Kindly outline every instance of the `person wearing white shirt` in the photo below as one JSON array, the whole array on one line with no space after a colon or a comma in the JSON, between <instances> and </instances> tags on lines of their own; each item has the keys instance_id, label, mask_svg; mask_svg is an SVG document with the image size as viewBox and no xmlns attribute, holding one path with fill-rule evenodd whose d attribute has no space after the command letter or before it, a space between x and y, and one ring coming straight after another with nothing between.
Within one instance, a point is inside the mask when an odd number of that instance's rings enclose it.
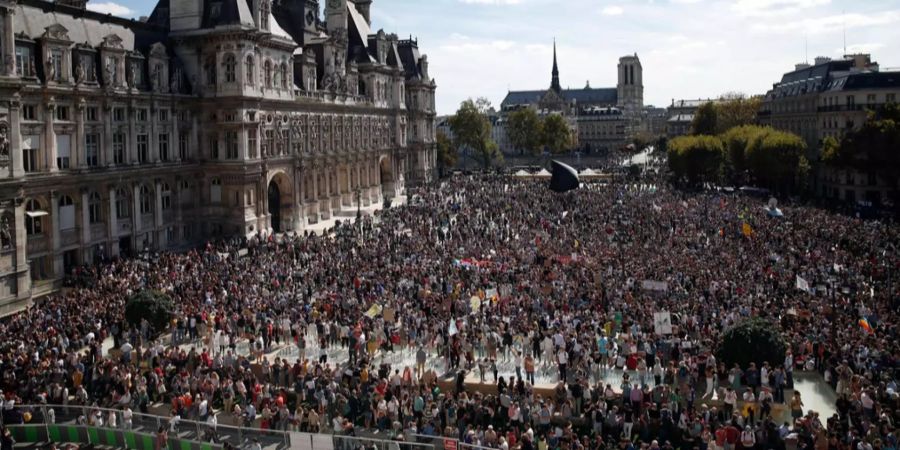
<instances>
[{"instance_id":1,"label":"person wearing white shirt","mask_svg":"<svg viewBox=\"0 0 900 450\"><path fill-rule=\"evenodd\" d=\"M123 428L127 430L132 429L133 425L133 412L129 407L125 407L122 414L123 416Z\"/></svg>"},{"instance_id":2,"label":"person wearing white shirt","mask_svg":"<svg viewBox=\"0 0 900 450\"><path fill-rule=\"evenodd\" d=\"M567 375L568 355L566 349L562 346L557 353L557 358L559 373L559 382L565 382L567 378L566 375Z\"/></svg>"}]
</instances>

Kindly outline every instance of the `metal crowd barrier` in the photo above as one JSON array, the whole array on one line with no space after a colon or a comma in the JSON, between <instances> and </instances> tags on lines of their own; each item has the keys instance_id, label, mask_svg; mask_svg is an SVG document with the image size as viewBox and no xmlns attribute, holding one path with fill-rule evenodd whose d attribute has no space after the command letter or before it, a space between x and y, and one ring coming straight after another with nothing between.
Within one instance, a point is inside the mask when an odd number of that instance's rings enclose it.
<instances>
[{"instance_id":1,"label":"metal crowd barrier","mask_svg":"<svg viewBox=\"0 0 900 450\"><path fill-rule=\"evenodd\" d=\"M154 450L157 433L161 428L168 432L168 446L170 450L220 450L226 446L242 449L251 449L257 442L262 449L323 450L442 450L444 446L412 437L403 440L368 437L369 433L362 431L353 435L317 433L307 433L289 430L278 430L216 424L133 412L127 421L123 410L74 405L17 405L11 410L4 410L2 416L3 427L9 428L18 442L68 442L100 445L138 450Z\"/></svg>"}]
</instances>

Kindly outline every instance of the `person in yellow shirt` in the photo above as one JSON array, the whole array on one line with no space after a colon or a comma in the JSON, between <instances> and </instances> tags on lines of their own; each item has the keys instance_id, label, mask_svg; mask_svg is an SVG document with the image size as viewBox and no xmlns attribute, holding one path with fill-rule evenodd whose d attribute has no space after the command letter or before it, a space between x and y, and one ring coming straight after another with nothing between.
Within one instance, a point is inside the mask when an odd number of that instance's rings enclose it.
<instances>
[{"instance_id":1,"label":"person in yellow shirt","mask_svg":"<svg viewBox=\"0 0 900 450\"><path fill-rule=\"evenodd\" d=\"M80 370L76 369L72 376L73 385L76 390L80 387L83 381L84 374Z\"/></svg>"}]
</instances>

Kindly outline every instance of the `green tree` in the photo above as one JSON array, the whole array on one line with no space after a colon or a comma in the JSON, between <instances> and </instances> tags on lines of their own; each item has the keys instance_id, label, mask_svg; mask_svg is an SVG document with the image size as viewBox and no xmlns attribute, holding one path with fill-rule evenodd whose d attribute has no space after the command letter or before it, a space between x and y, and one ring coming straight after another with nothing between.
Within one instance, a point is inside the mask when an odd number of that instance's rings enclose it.
<instances>
[{"instance_id":1,"label":"green tree","mask_svg":"<svg viewBox=\"0 0 900 450\"><path fill-rule=\"evenodd\" d=\"M686 178L689 184L696 185L701 183L718 181L721 177L724 154L724 146L721 140L715 136L683 136L668 141L667 149L670 167L677 179Z\"/></svg>"},{"instance_id":2,"label":"green tree","mask_svg":"<svg viewBox=\"0 0 900 450\"><path fill-rule=\"evenodd\" d=\"M717 110L715 104L711 102L706 102L699 107L693 119L691 130L691 135L718 135L718 119Z\"/></svg>"},{"instance_id":3,"label":"green tree","mask_svg":"<svg viewBox=\"0 0 900 450\"><path fill-rule=\"evenodd\" d=\"M900 178L900 118L900 107L896 104L888 104L874 111L870 111L866 120L858 130L853 130L846 134L837 149L832 148L823 148L822 160L834 167L841 167L852 168L862 172L877 174L885 185L896 187ZM899 214L900 212L900 194L895 187L889 194L892 198Z\"/></svg>"},{"instance_id":4,"label":"green tree","mask_svg":"<svg viewBox=\"0 0 900 450\"><path fill-rule=\"evenodd\" d=\"M715 104L716 114L716 118L717 134L722 134L733 128L738 127L756 124L759 110L763 99L759 96L749 97L741 93L726 93L721 97L719 102Z\"/></svg>"},{"instance_id":5,"label":"green tree","mask_svg":"<svg viewBox=\"0 0 900 450\"><path fill-rule=\"evenodd\" d=\"M724 172L727 179L734 183L745 183L744 174L748 169L746 152L749 144L753 141L755 137L765 133L770 130L763 127L747 125L730 128L721 137L724 144L726 154Z\"/></svg>"},{"instance_id":6,"label":"green tree","mask_svg":"<svg viewBox=\"0 0 900 450\"><path fill-rule=\"evenodd\" d=\"M126 303L124 316L127 322L132 326L139 329L141 325L141 320L146 319L149 323L154 333L160 333L166 330L173 315L174 309L174 304L170 297L160 291L152 290L142 290L129 297Z\"/></svg>"},{"instance_id":7,"label":"green tree","mask_svg":"<svg viewBox=\"0 0 900 450\"><path fill-rule=\"evenodd\" d=\"M747 163L755 179L763 186L775 191L790 193L794 187L798 185L798 178L807 147L803 139L794 134L771 129L768 129L754 137L748 146L747 153Z\"/></svg>"},{"instance_id":8,"label":"green tree","mask_svg":"<svg viewBox=\"0 0 900 450\"><path fill-rule=\"evenodd\" d=\"M561 115L555 114L550 114L543 119L543 136L542 141L549 151L554 154L564 153L572 149L573 138L570 127L566 121Z\"/></svg>"},{"instance_id":9,"label":"green tree","mask_svg":"<svg viewBox=\"0 0 900 450\"><path fill-rule=\"evenodd\" d=\"M492 126L487 116L490 103L483 99L476 101L470 99L463 102L456 114L449 121L450 127L455 137L454 144L457 149L464 148L469 148L484 169L489 169L492 163L499 155L498 147L491 137Z\"/></svg>"},{"instance_id":10,"label":"green tree","mask_svg":"<svg viewBox=\"0 0 900 450\"><path fill-rule=\"evenodd\" d=\"M511 143L515 149L521 150L527 154L536 155L541 152L542 141L543 123L535 110L528 108L523 108L510 113L507 117L507 134Z\"/></svg>"},{"instance_id":11,"label":"green tree","mask_svg":"<svg viewBox=\"0 0 900 450\"><path fill-rule=\"evenodd\" d=\"M821 151L821 161L827 165L835 166L846 162L842 151L841 144L837 139L831 136L827 136L822 142Z\"/></svg>"},{"instance_id":12,"label":"green tree","mask_svg":"<svg viewBox=\"0 0 900 450\"><path fill-rule=\"evenodd\" d=\"M716 347L716 357L728 367L732 367L736 364L746 370L752 362L759 368L765 361L775 365L784 360L787 346L780 332L775 325L763 319L756 318L742 321L728 329L724 332Z\"/></svg>"},{"instance_id":13,"label":"green tree","mask_svg":"<svg viewBox=\"0 0 900 450\"><path fill-rule=\"evenodd\" d=\"M456 165L458 158L458 153L457 148L453 146L451 139L442 131L438 131L436 135L437 161L438 163L439 175L442 179L446 174L448 170Z\"/></svg>"}]
</instances>

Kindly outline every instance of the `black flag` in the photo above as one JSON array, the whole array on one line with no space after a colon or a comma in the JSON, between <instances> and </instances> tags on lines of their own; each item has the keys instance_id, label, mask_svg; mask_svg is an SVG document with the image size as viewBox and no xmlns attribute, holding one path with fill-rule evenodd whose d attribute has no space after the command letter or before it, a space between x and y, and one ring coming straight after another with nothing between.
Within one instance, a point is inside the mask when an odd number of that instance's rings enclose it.
<instances>
[{"instance_id":1,"label":"black flag","mask_svg":"<svg viewBox=\"0 0 900 450\"><path fill-rule=\"evenodd\" d=\"M580 184L577 171L570 166L555 160L551 161L552 171L552 177L550 183L550 189L559 193L567 192L578 188Z\"/></svg>"}]
</instances>

